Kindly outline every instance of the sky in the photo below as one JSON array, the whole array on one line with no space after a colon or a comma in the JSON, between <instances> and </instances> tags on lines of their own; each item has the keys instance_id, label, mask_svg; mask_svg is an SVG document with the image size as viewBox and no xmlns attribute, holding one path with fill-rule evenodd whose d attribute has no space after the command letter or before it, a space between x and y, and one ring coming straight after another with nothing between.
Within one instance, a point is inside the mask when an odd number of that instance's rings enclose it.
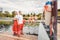
<instances>
[{"instance_id":1,"label":"sky","mask_svg":"<svg viewBox=\"0 0 60 40\"><path fill-rule=\"evenodd\" d=\"M22 11L22 12L27 14L32 12L35 13L33 12L38 13L42 13L43 11L43 7L45 3L47 0L0 0L0 7L3 8L3 11L7 11L11 12L15 10L16 11L20 11L18 10ZM60 7L60 2L59 4L60 1L58 0L58 8L60 8L59 5Z\"/></svg>"}]
</instances>

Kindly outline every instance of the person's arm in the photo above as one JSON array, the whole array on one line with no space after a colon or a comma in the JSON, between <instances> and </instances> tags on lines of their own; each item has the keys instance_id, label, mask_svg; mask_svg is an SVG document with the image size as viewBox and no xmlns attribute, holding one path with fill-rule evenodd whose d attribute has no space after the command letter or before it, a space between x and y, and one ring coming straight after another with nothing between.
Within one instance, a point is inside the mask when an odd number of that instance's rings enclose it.
<instances>
[{"instance_id":1,"label":"person's arm","mask_svg":"<svg viewBox=\"0 0 60 40\"><path fill-rule=\"evenodd\" d=\"M17 20L17 14L13 19L13 20Z\"/></svg>"},{"instance_id":2,"label":"person's arm","mask_svg":"<svg viewBox=\"0 0 60 40\"><path fill-rule=\"evenodd\" d=\"M31 20L31 17L29 17L28 22L29 24Z\"/></svg>"}]
</instances>

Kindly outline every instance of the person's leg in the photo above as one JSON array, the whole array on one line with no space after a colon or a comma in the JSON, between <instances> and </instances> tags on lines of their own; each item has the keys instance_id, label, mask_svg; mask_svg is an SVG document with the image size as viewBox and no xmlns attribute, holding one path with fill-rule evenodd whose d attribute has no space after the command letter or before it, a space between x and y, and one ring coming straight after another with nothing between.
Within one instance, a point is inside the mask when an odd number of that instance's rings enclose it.
<instances>
[{"instance_id":1,"label":"person's leg","mask_svg":"<svg viewBox=\"0 0 60 40\"><path fill-rule=\"evenodd\" d=\"M21 25L18 25L17 30L17 36L19 36L23 34L23 24L19 24Z\"/></svg>"},{"instance_id":2,"label":"person's leg","mask_svg":"<svg viewBox=\"0 0 60 40\"><path fill-rule=\"evenodd\" d=\"M16 29L17 31L16 26L13 26L12 30L13 32L14 37L17 33L16 31Z\"/></svg>"},{"instance_id":3,"label":"person's leg","mask_svg":"<svg viewBox=\"0 0 60 40\"><path fill-rule=\"evenodd\" d=\"M16 37L17 33L17 24L18 26L17 20L15 20L13 26L13 35L15 35Z\"/></svg>"},{"instance_id":4,"label":"person's leg","mask_svg":"<svg viewBox=\"0 0 60 40\"><path fill-rule=\"evenodd\" d=\"M18 25L17 30L17 36L19 37L21 34L21 25Z\"/></svg>"},{"instance_id":5,"label":"person's leg","mask_svg":"<svg viewBox=\"0 0 60 40\"><path fill-rule=\"evenodd\" d=\"M23 28L24 24L21 24L21 29L20 27L21 33L23 36Z\"/></svg>"},{"instance_id":6,"label":"person's leg","mask_svg":"<svg viewBox=\"0 0 60 40\"><path fill-rule=\"evenodd\" d=\"M17 33L16 34L16 30L15 25L12 30L13 32L14 37Z\"/></svg>"},{"instance_id":7,"label":"person's leg","mask_svg":"<svg viewBox=\"0 0 60 40\"><path fill-rule=\"evenodd\" d=\"M14 32L13 35L16 36L17 36L17 32Z\"/></svg>"},{"instance_id":8,"label":"person's leg","mask_svg":"<svg viewBox=\"0 0 60 40\"><path fill-rule=\"evenodd\" d=\"M21 33L20 35L20 31L17 31L17 36L20 37Z\"/></svg>"}]
</instances>

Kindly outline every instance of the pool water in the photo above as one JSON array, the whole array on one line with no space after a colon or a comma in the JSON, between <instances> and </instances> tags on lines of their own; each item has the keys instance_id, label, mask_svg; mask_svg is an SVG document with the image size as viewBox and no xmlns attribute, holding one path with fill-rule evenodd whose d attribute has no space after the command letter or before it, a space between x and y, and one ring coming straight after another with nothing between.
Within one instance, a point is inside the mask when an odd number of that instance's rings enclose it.
<instances>
[{"instance_id":1,"label":"pool water","mask_svg":"<svg viewBox=\"0 0 60 40\"><path fill-rule=\"evenodd\" d=\"M38 27L39 27L39 23L35 23L31 25L31 24L25 23L24 28L23 28L23 32L24 34L38 34ZM3 29L0 30L0 32L8 32L9 33L12 34L13 32L12 32L12 27L13 27L13 25L10 25L10 26L6 26ZM2 31L3 30L3 31Z\"/></svg>"}]
</instances>

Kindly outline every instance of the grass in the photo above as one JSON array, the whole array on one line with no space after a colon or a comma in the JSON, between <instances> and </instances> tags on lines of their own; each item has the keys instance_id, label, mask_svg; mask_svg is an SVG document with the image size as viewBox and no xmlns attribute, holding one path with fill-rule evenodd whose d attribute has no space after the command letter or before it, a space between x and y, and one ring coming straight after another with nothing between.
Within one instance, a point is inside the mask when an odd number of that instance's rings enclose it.
<instances>
[{"instance_id":1,"label":"grass","mask_svg":"<svg viewBox=\"0 0 60 40\"><path fill-rule=\"evenodd\" d=\"M14 22L11 21L0 21L0 25L10 25Z\"/></svg>"},{"instance_id":2,"label":"grass","mask_svg":"<svg viewBox=\"0 0 60 40\"><path fill-rule=\"evenodd\" d=\"M13 21L0 21L0 25L4 25L8 26L13 24ZM29 27L32 26L32 27L39 26L39 23L25 23L24 25Z\"/></svg>"},{"instance_id":3,"label":"grass","mask_svg":"<svg viewBox=\"0 0 60 40\"><path fill-rule=\"evenodd\" d=\"M60 12L59 10L57 16L60 16Z\"/></svg>"},{"instance_id":4,"label":"grass","mask_svg":"<svg viewBox=\"0 0 60 40\"><path fill-rule=\"evenodd\" d=\"M32 25L32 27L39 26L39 25L38 21L37 23L25 23L25 26L31 27Z\"/></svg>"}]
</instances>

